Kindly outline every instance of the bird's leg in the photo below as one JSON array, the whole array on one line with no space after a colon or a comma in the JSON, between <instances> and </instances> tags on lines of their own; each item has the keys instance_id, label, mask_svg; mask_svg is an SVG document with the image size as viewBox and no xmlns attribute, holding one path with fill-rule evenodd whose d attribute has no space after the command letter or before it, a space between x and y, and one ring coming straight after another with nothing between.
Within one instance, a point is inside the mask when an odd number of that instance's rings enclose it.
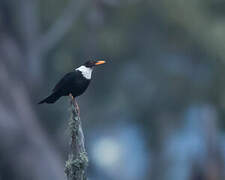
<instances>
[{"instance_id":1,"label":"bird's leg","mask_svg":"<svg viewBox=\"0 0 225 180\"><path fill-rule=\"evenodd\" d=\"M77 112L80 117L80 109L77 102L76 103L76 99L74 97L75 107Z\"/></svg>"},{"instance_id":2,"label":"bird's leg","mask_svg":"<svg viewBox=\"0 0 225 180\"><path fill-rule=\"evenodd\" d=\"M76 101L76 100L70 92L69 96L71 97L72 101L73 104L75 108L78 115L80 116L80 109L77 102Z\"/></svg>"},{"instance_id":3,"label":"bird's leg","mask_svg":"<svg viewBox=\"0 0 225 180\"><path fill-rule=\"evenodd\" d=\"M72 94L73 93L69 93L69 95L73 101L74 98Z\"/></svg>"}]
</instances>

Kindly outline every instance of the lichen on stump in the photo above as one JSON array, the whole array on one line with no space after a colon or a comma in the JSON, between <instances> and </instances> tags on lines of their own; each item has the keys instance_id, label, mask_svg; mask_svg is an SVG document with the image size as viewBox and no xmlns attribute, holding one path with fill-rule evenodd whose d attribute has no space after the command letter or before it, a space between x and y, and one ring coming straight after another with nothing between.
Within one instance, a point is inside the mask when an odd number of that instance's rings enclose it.
<instances>
[{"instance_id":1,"label":"lichen on stump","mask_svg":"<svg viewBox=\"0 0 225 180\"><path fill-rule=\"evenodd\" d=\"M87 153L85 149L84 142L84 137L79 113L79 109L75 99L71 99L71 116L69 120L70 141L70 151L68 156L68 160L66 162L65 167L65 171L68 180L86 180L86 169L88 165L88 158Z\"/></svg>"}]
</instances>

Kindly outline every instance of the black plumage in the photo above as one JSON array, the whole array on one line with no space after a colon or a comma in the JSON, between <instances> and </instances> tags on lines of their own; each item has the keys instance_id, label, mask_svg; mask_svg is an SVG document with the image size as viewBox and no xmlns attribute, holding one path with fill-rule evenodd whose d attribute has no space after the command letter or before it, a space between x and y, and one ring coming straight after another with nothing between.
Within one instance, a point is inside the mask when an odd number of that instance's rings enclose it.
<instances>
[{"instance_id":1,"label":"black plumage","mask_svg":"<svg viewBox=\"0 0 225 180\"><path fill-rule=\"evenodd\" d=\"M60 97L65 96L72 95L75 99L75 97L79 96L84 93L87 88L88 87L91 80L91 74L94 66L99 65L105 63L105 61L88 61L83 65L76 69L72 72L67 73L56 85L52 91L52 94L43 100L39 102L39 104L46 103L53 103L57 101Z\"/></svg>"}]
</instances>

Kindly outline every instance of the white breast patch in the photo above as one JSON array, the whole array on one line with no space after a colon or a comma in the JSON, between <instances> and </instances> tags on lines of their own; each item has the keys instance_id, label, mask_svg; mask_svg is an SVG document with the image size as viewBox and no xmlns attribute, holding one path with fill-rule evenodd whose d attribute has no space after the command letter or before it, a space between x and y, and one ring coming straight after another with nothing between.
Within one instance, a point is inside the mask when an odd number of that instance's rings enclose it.
<instances>
[{"instance_id":1,"label":"white breast patch","mask_svg":"<svg viewBox=\"0 0 225 180\"><path fill-rule=\"evenodd\" d=\"M81 65L83 66L81 66L75 70L77 70L80 71L85 78L87 79L91 79L92 71L94 69Z\"/></svg>"}]
</instances>

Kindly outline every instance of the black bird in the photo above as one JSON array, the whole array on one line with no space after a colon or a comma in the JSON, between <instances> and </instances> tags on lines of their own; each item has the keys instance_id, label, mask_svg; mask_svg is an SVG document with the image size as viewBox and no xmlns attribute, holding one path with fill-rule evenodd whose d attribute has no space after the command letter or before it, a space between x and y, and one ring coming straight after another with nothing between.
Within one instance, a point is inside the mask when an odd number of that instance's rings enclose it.
<instances>
[{"instance_id":1,"label":"black bird","mask_svg":"<svg viewBox=\"0 0 225 180\"><path fill-rule=\"evenodd\" d=\"M52 91L52 94L43 100L38 103L38 104L47 103L55 103L60 97L65 96L70 96L73 98L79 96L84 93L87 88L88 87L91 80L91 77L94 66L98 65L103 64L106 62L102 60L95 61L91 60L77 68L72 72L67 73L56 85Z\"/></svg>"}]
</instances>

